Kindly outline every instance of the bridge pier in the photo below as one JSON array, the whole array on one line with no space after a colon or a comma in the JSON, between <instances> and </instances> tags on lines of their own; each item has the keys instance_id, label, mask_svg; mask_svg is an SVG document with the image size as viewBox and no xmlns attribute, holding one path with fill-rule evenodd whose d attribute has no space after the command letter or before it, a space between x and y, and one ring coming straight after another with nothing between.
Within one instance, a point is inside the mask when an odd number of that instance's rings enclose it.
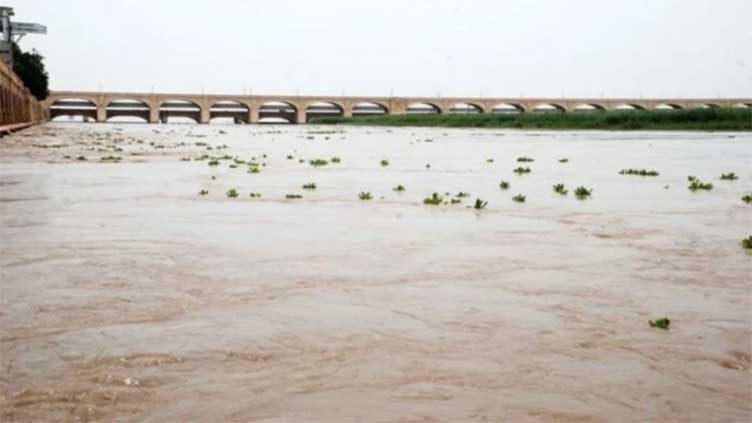
<instances>
[{"instance_id":1,"label":"bridge pier","mask_svg":"<svg viewBox=\"0 0 752 423\"><path fill-rule=\"evenodd\" d=\"M155 124L160 123L160 119L159 106L153 106L153 104L150 108L149 115L149 123Z\"/></svg>"},{"instance_id":2,"label":"bridge pier","mask_svg":"<svg viewBox=\"0 0 752 423\"><path fill-rule=\"evenodd\" d=\"M306 122L306 117L307 113L305 108L301 107L296 110L296 123L299 124L305 124Z\"/></svg>"},{"instance_id":3,"label":"bridge pier","mask_svg":"<svg viewBox=\"0 0 752 423\"><path fill-rule=\"evenodd\" d=\"M97 106L96 115L96 122L105 122L107 119L107 113L106 106L101 104Z\"/></svg>"}]
</instances>

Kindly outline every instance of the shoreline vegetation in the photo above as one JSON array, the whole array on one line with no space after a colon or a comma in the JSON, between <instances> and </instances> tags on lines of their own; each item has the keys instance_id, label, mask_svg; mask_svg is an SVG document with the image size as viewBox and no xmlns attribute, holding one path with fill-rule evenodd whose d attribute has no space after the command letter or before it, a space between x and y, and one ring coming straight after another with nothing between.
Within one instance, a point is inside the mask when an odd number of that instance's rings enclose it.
<instances>
[{"instance_id":1,"label":"shoreline vegetation","mask_svg":"<svg viewBox=\"0 0 752 423\"><path fill-rule=\"evenodd\" d=\"M342 117L322 117L314 119L311 123L327 125L353 125L403 127L493 128L530 129L574 130L687 130L710 131L752 131L752 109L711 108L707 109L643 111L639 110L611 111L559 112L460 114L419 114L364 116L348 118Z\"/></svg>"}]
</instances>

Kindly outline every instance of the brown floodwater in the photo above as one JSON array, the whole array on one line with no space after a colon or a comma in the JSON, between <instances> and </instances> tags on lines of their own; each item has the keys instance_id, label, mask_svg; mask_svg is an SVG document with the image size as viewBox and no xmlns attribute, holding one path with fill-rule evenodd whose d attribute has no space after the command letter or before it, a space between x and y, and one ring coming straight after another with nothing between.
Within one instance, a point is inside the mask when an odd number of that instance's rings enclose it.
<instances>
[{"instance_id":1,"label":"brown floodwater","mask_svg":"<svg viewBox=\"0 0 752 423\"><path fill-rule=\"evenodd\" d=\"M752 233L752 207L740 199L752 190L752 136L748 133L552 132L477 130L353 128L305 126L225 126L48 123L0 140L0 421L139 421L350 422L743 422L752 420L752 257L738 242ZM258 161L260 173L249 173L247 163L209 166L204 154ZM422 200L434 192L455 194L470 193L460 204L424 205ZM687 175L714 183L713 191L688 191ZM621 168L658 169L659 177L618 175ZM572 192L579 185L594 189L590 199L576 200ZM671 318L669 331L649 327L649 319ZM307 160L334 157L342 161L315 168ZM551 185L562 182L571 190L566 197L554 193ZM489 203L482 211L470 207L478 197ZM734 171L739 180L719 181L720 174ZM524 176L512 172L520 164L533 170ZM107 156L122 156L120 163L101 162ZM359 192L371 192L371 201L359 201ZM524 204L511 201L517 193L527 196ZM225 193L234 187L240 196L231 200ZM533 157L534 163L517 163L519 156ZM509 190L498 189L501 179L512 184ZM300 188L316 182L315 192Z\"/></svg>"}]
</instances>

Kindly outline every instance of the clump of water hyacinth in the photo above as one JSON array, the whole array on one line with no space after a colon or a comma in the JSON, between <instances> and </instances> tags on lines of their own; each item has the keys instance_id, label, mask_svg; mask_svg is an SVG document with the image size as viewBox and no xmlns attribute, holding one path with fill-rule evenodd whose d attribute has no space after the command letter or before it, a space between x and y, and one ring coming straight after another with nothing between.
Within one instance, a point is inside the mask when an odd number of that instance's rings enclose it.
<instances>
[{"instance_id":1,"label":"clump of water hyacinth","mask_svg":"<svg viewBox=\"0 0 752 423\"><path fill-rule=\"evenodd\" d=\"M402 185L399 185L395 187L394 186L393 191L398 192L403 192L407 189Z\"/></svg>"},{"instance_id":2,"label":"clump of water hyacinth","mask_svg":"<svg viewBox=\"0 0 752 423\"><path fill-rule=\"evenodd\" d=\"M534 162L534 159L527 157L523 157L525 156L517 158L517 162Z\"/></svg>"},{"instance_id":3,"label":"clump of water hyacinth","mask_svg":"<svg viewBox=\"0 0 752 423\"><path fill-rule=\"evenodd\" d=\"M388 160L383 159L382 161L381 159L380 165L383 167L389 166L389 164L390 164Z\"/></svg>"},{"instance_id":4,"label":"clump of water hyacinth","mask_svg":"<svg viewBox=\"0 0 752 423\"><path fill-rule=\"evenodd\" d=\"M466 192L460 192L456 194L457 199L458 198L465 198L470 196L470 194Z\"/></svg>"},{"instance_id":5,"label":"clump of water hyacinth","mask_svg":"<svg viewBox=\"0 0 752 423\"><path fill-rule=\"evenodd\" d=\"M258 166L250 166L247 172L247 173L252 174L256 174L260 173L260 170Z\"/></svg>"},{"instance_id":6,"label":"clump of water hyacinth","mask_svg":"<svg viewBox=\"0 0 752 423\"><path fill-rule=\"evenodd\" d=\"M369 192L360 192L358 195L359 199L362 200L366 201L367 200L371 200L372 198L372 194Z\"/></svg>"},{"instance_id":7,"label":"clump of water hyacinth","mask_svg":"<svg viewBox=\"0 0 752 423\"><path fill-rule=\"evenodd\" d=\"M720 179L723 180L731 180L729 181L737 180L738 178L738 176L733 172L729 172L731 173L723 174L721 175Z\"/></svg>"},{"instance_id":8,"label":"clump of water hyacinth","mask_svg":"<svg viewBox=\"0 0 752 423\"><path fill-rule=\"evenodd\" d=\"M473 207L477 210L481 210L485 208L487 206L488 202L486 201L484 201L479 198L477 198L475 202Z\"/></svg>"},{"instance_id":9,"label":"clump of water hyacinth","mask_svg":"<svg viewBox=\"0 0 752 423\"><path fill-rule=\"evenodd\" d=\"M314 183L310 183L303 185L302 188L308 190L315 190L317 189L317 185Z\"/></svg>"},{"instance_id":10,"label":"clump of water hyacinth","mask_svg":"<svg viewBox=\"0 0 752 423\"><path fill-rule=\"evenodd\" d=\"M302 195L296 194L287 194L285 198L288 199L301 199L303 198Z\"/></svg>"},{"instance_id":11,"label":"clump of water hyacinth","mask_svg":"<svg viewBox=\"0 0 752 423\"><path fill-rule=\"evenodd\" d=\"M325 166L328 164L328 161L323 159L314 159L309 161L309 164L314 167L318 167Z\"/></svg>"},{"instance_id":12,"label":"clump of water hyacinth","mask_svg":"<svg viewBox=\"0 0 752 423\"><path fill-rule=\"evenodd\" d=\"M118 162L122 160L122 157L116 156L108 156L104 157L101 157L100 161L105 162Z\"/></svg>"},{"instance_id":13,"label":"clump of water hyacinth","mask_svg":"<svg viewBox=\"0 0 752 423\"><path fill-rule=\"evenodd\" d=\"M338 157L332 157L331 160L332 163L340 163L341 161L342 160Z\"/></svg>"},{"instance_id":14,"label":"clump of water hyacinth","mask_svg":"<svg viewBox=\"0 0 752 423\"><path fill-rule=\"evenodd\" d=\"M553 187L554 192L555 192L561 195L567 195L568 191L563 183L558 183L560 184L555 184Z\"/></svg>"},{"instance_id":15,"label":"clump of water hyacinth","mask_svg":"<svg viewBox=\"0 0 752 423\"><path fill-rule=\"evenodd\" d=\"M218 166L220 164L219 160L215 159L211 159L208 163L209 166Z\"/></svg>"},{"instance_id":16,"label":"clump of water hyacinth","mask_svg":"<svg viewBox=\"0 0 752 423\"><path fill-rule=\"evenodd\" d=\"M510 187L510 183L506 181L501 181L499 185L500 189L505 190L509 189Z\"/></svg>"},{"instance_id":17,"label":"clump of water hyacinth","mask_svg":"<svg viewBox=\"0 0 752 423\"><path fill-rule=\"evenodd\" d=\"M458 204L462 202L462 199L458 198L452 198L450 201L451 204Z\"/></svg>"},{"instance_id":18,"label":"clump of water hyacinth","mask_svg":"<svg viewBox=\"0 0 752 423\"><path fill-rule=\"evenodd\" d=\"M629 168L631 169L622 169L618 174L625 175L650 176L659 176L659 172L655 171L656 170L639 169L635 169Z\"/></svg>"},{"instance_id":19,"label":"clump of water hyacinth","mask_svg":"<svg viewBox=\"0 0 752 423\"><path fill-rule=\"evenodd\" d=\"M235 188L228 190L226 194L228 198L237 198L239 195L239 193Z\"/></svg>"},{"instance_id":20,"label":"clump of water hyacinth","mask_svg":"<svg viewBox=\"0 0 752 423\"><path fill-rule=\"evenodd\" d=\"M567 158L562 158L557 161L560 163L568 163L569 161L569 159Z\"/></svg>"},{"instance_id":21,"label":"clump of water hyacinth","mask_svg":"<svg viewBox=\"0 0 752 423\"><path fill-rule=\"evenodd\" d=\"M526 174L531 172L531 169L528 167L519 167L515 169L514 168L514 173L520 174Z\"/></svg>"},{"instance_id":22,"label":"clump of water hyacinth","mask_svg":"<svg viewBox=\"0 0 752 423\"><path fill-rule=\"evenodd\" d=\"M443 201L443 197L438 194L439 193L433 193L431 197L424 198L423 203L427 205L440 205Z\"/></svg>"},{"instance_id":23,"label":"clump of water hyacinth","mask_svg":"<svg viewBox=\"0 0 752 423\"><path fill-rule=\"evenodd\" d=\"M205 189L203 189L199 191L199 195L202 196L208 195L209 193L209 191Z\"/></svg>"},{"instance_id":24,"label":"clump of water hyacinth","mask_svg":"<svg viewBox=\"0 0 752 423\"><path fill-rule=\"evenodd\" d=\"M522 203L526 201L526 197L524 195L520 194L518 194L511 199L516 202Z\"/></svg>"},{"instance_id":25,"label":"clump of water hyacinth","mask_svg":"<svg viewBox=\"0 0 752 423\"><path fill-rule=\"evenodd\" d=\"M650 326L654 328L658 328L664 330L668 330L671 323L670 319L663 317L665 318L658 319L654 321L652 320L649 321Z\"/></svg>"},{"instance_id":26,"label":"clump of water hyacinth","mask_svg":"<svg viewBox=\"0 0 752 423\"><path fill-rule=\"evenodd\" d=\"M708 191L713 189L713 187L712 183L704 183L698 179L693 179L688 187L689 190L693 191L704 190Z\"/></svg>"},{"instance_id":27,"label":"clump of water hyacinth","mask_svg":"<svg viewBox=\"0 0 752 423\"><path fill-rule=\"evenodd\" d=\"M741 240L740 245L745 249L752 249L752 235L750 235L750 236Z\"/></svg>"},{"instance_id":28,"label":"clump of water hyacinth","mask_svg":"<svg viewBox=\"0 0 752 423\"><path fill-rule=\"evenodd\" d=\"M752 204L752 194L746 194L741 198L743 202L747 203L748 204Z\"/></svg>"},{"instance_id":29,"label":"clump of water hyacinth","mask_svg":"<svg viewBox=\"0 0 752 423\"><path fill-rule=\"evenodd\" d=\"M587 198L591 196L593 190L587 188L583 186L577 187L574 191L575 196L579 199L583 199Z\"/></svg>"},{"instance_id":30,"label":"clump of water hyacinth","mask_svg":"<svg viewBox=\"0 0 752 423\"><path fill-rule=\"evenodd\" d=\"M249 197L252 198L261 198L261 193L253 193L253 192L249 194Z\"/></svg>"},{"instance_id":31,"label":"clump of water hyacinth","mask_svg":"<svg viewBox=\"0 0 752 423\"><path fill-rule=\"evenodd\" d=\"M697 180L697 177L695 176L689 175L691 176L687 176L687 178L688 182L692 182Z\"/></svg>"}]
</instances>

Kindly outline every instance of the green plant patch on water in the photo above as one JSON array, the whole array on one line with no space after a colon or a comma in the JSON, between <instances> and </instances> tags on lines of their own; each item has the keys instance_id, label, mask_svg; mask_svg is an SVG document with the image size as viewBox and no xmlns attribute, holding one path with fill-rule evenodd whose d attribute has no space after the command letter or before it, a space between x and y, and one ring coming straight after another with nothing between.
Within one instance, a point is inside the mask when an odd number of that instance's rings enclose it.
<instances>
[{"instance_id":1,"label":"green plant patch on water","mask_svg":"<svg viewBox=\"0 0 752 423\"><path fill-rule=\"evenodd\" d=\"M341 158L337 157L332 157L331 160L332 163L336 163L337 164L341 163Z\"/></svg>"},{"instance_id":2,"label":"green plant patch on water","mask_svg":"<svg viewBox=\"0 0 752 423\"><path fill-rule=\"evenodd\" d=\"M253 193L253 192L249 194L249 197L252 198L261 198L261 193Z\"/></svg>"},{"instance_id":3,"label":"green plant patch on water","mask_svg":"<svg viewBox=\"0 0 752 423\"><path fill-rule=\"evenodd\" d=\"M622 169L618 174L625 175L650 176L659 176L659 172L655 171L656 170L639 169L635 169L629 168L631 169Z\"/></svg>"},{"instance_id":4,"label":"green plant patch on water","mask_svg":"<svg viewBox=\"0 0 752 423\"><path fill-rule=\"evenodd\" d=\"M521 157L517 158L517 162L522 162L520 163L529 162L534 162L534 158L533 160L532 158L523 156L524 157Z\"/></svg>"},{"instance_id":5,"label":"green plant patch on water","mask_svg":"<svg viewBox=\"0 0 752 423\"><path fill-rule=\"evenodd\" d=\"M512 196L512 200L516 202L523 203L526 201L526 197L524 195L520 194L519 194L513 197Z\"/></svg>"},{"instance_id":6,"label":"green plant patch on water","mask_svg":"<svg viewBox=\"0 0 752 423\"><path fill-rule=\"evenodd\" d=\"M736 176L734 172L729 172L731 173L723 174L721 175L720 179L722 180L726 180L733 181L739 179L737 175Z\"/></svg>"},{"instance_id":7,"label":"green plant patch on water","mask_svg":"<svg viewBox=\"0 0 752 423\"><path fill-rule=\"evenodd\" d=\"M592 194L593 190L585 187L581 186L577 188L574 191L575 196L579 199L584 199L589 198Z\"/></svg>"},{"instance_id":8,"label":"green plant patch on water","mask_svg":"<svg viewBox=\"0 0 752 423\"><path fill-rule=\"evenodd\" d=\"M752 249L752 235L750 235L750 236L741 240L740 245L745 249Z\"/></svg>"},{"instance_id":9,"label":"green plant patch on water","mask_svg":"<svg viewBox=\"0 0 752 423\"><path fill-rule=\"evenodd\" d=\"M108 156L104 157L101 157L100 161L105 162L120 162L122 159L122 157L116 156Z\"/></svg>"},{"instance_id":10,"label":"green plant patch on water","mask_svg":"<svg viewBox=\"0 0 752 423\"><path fill-rule=\"evenodd\" d=\"M191 161L191 158L189 157L182 157L181 156L180 161L186 162Z\"/></svg>"},{"instance_id":11,"label":"green plant patch on water","mask_svg":"<svg viewBox=\"0 0 752 423\"><path fill-rule=\"evenodd\" d=\"M689 175L691 176L687 176L688 183L689 182L697 181L698 180L696 176Z\"/></svg>"},{"instance_id":12,"label":"green plant patch on water","mask_svg":"<svg viewBox=\"0 0 752 423\"><path fill-rule=\"evenodd\" d=\"M201 196L205 196L209 194L209 191L205 189L203 189L199 191L199 195Z\"/></svg>"},{"instance_id":13,"label":"green plant patch on water","mask_svg":"<svg viewBox=\"0 0 752 423\"><path fill-rule=\"evenodd\" d=\"M568 163L569 161L569 159L567 158L562 158L557 161L560 163Z\"/></svg>"},{"instance_id":14,"label":"green plant patch on water","mask_svg":"<svg viewBox=\"0 0 752 423\"><path fill-rule=\"evenodd\" d=\"M508 190L510 187L510 183L506 181L501 181L499 185L500 189L504 190Z\"/></svg>"},{"instance_id":15,"label":"green plant patch on water","mask_svg":"<svg viewBox=\"0 0 752 423\"><path fill-rule=\"evenodd\" d=\"M462 199L456 198L452 198L450 202L452 203L450 204L458 204L462 202Z\"/></svg>"},{"instance_id":16,"label":"green plant patch on water","mask_svg":"<svg viewBox=\"0 0 752 423\"><path fill-rule=\"evenodd\" d=\"M460 192L456 194L457 199L458 198L465 198L470 196L470 194L466 192Z\"/></svg>"},{"instance_id":17,"label":"green plant patch on water","mask_svg":"<svg viewBox=\"0 0 752 423\"><path fill-rule=\"evenodd\" d=\"M287 155L286 158L288 160L292 160L295 158L291 155Z\"/></svg>"},{"instance_id":18,"label":"green plant patch on water","mask_svg":"<svg viewBox=\"0 0 752 423\"><path fill-rule=\"evenodd\" d=\"M372 198L372 194L369 192L361 192L357 195L359 199L364 201L371 200Z\"/></svg>"},{"instance_id":19,"label":"green plant patch on water","mask_svg":"<svg viewBox=\"0 0 752 423\"><path fill-rule=\"evenodd\" d=\"M650 327L657 328L664 330L668 330L671 323L670 319L669 319L665 317L660 319L654 320L656 321L650 320L649 323Z\"/></svg>"},{"instance_id":20,"label":"green plant patch on water","mask_svg":"<svg viewBox=\"0 0 752 423\"><path fill-rule=\"evenodd\" d=\"M251 168L250 166L247 172L247 173L252 174L256 174L260 173L260 170L258 166L252 166Z\"/></svg>"},{"instance_id":21,"label":"green plant patch on water","mask_svg":"<svg viewBox=\"0 0 752 423\"><path fill-rule=\"evenodd\" d=\"M555 184L553 187L554 192L555 192L561 195L567 195L568 193L568 191L563 183L558 183L560 184Z\"/></svg>"},{"instance_id":22,"label":"green plant patch on water","mask_svg":"<svg viewBox=\"0 0 752 423\"><path fill-rule=\"evenodd\" d=\"M520 175L525 174L531 173L531 169L528 167L519 167L515 169L514 168L514 173L516 173Z\"/></svg>"},{"instance_id":23,"label":"green plant patch on water","mask_svg":"<svg viewBox=\"0 0 752 423\"><path fill-rule=\"evenodd\" d=\"M234 169L238 167L236 164L230 164L228 167L232 169Z\"/></svg>"},{"instance_id":24,"label":"green plant patch on water","mask_svg":"<svg viewBox=\"0 0 752 423\"><path fill-rule=\"evenodd\" d=\"M235 188L228 190L226 194L228 198L237 198L239 195L239 193Z\"/></svg>"},{"instance_id":25,"label":"green plant patch on water","mask_svg":"<svg viewBox=\"0 0 752 423\"><path fill-rule=\"evenodd\" d=\"M484 201L479 198L477 198L474 204L473 208L477 210L481 210L485 208L487 206L488 202L486 201Z\"/></svg>"},{"instance_id":26,"label":"green plant patch on water","mask_svg":"<svg viewBox=\"0 0 752 423\"><path fill-rule=\"evenodd\" d=\"M287 199L302 199L303 197L302 195L296 194L288 194L284 197Z\"/></svg>"},{"instance_id":27,"label":"green plant patch on water","mask_svg":"<svg viewBox=\"0 0 752 423\"><path fill-rule=\"evenodd\" d=\"M425 167L426 169L430 169L431 167L431 165L430 164L426 164Z\"/></svg>"},{"instance_id":28,"label":"green plant patch on water","mask_svg":"<svg viewBox=\"0 0 752 423\"><path fill-rule=\"evenodd\" d=\"M314 183L310 183L303 185L302 188L308 190L315 190L317 189L317 185Z\"/></svg>"},{"instance_id":29,"label":"green plant patch on water","mask_svg":"<svg viewBox=\"0 0 752 423\"><path fill-rule=\"evenodd\" d=\"M211 159L208 163L209 166L218 166L220 164L219 160L215 159Z\"/></svg>"},{"instance_id":30,"label":"green plant patch on water","mask_svg":"<svg viewBox=\"0 0 752 423\"><path fill-rule=\"evenodd\" d=\"M698 179L693 179L688 187L688 189L694 192L699 190L703 190L708 191L713 189L713 184L711 183L704 183Z\"/></svg>"},{"instance_id":31,"label":"green plant patch on water","mask_svg":"<svg viewBox=\"0 0 752 423\"><path fill-rule=\"evenodd\" d=\"M423 203L427 205L440 205L443 201L443 197L438 194L439 193L433 193L431 197L424 198Z\"/></svg>"},{"instance_id":32,"label":"green plant patch on water","mask_svg":"<svg viewBox=\"0 0 752 423\"><path fill-rule=\"evenodd\" d=\"M389 164L390 164L388 160L387 160L384 159L380 161L380 165L383 167L389 166Z\"/></svg>"},{"instance_id":33,"label":"green plant patch on water","mask_svg":"<svg viewBox=\"0 0 752 423\"><path fill-rule=\"evenodd\" d=\"M488 158L490 159L486 159L486 163L494 163L494 159L492 158Z\"/></svg>"},{"instance_id":34,"label":"green plant patch on water","mask_svg":"<svg viewBox=\"0 0 752 423\"><path fill-rule=\"evenodd\" d=\"M394 186L393 191L398 192L403 192L407 189L402 185L399 185L395 187Z\"/></svg>"},{"instance_id":35,"label":"green plant patch on water","mask_svg":"<svg viewBox=\"0 0 752 423\"><path fill-rule=\"evenodd\" d=\"M748 204L752 204L752 194L746 194L741 198L743 202L747 203Z\"/></svg>"},{"instance_id":36,"label":"green plant patch on water","mask_svg":"<svg viewBox=\"0 0 752 423\"><path fill-rule=\"evenodd\" d=\"M309 164L314 167L320 167L328 165L329 162L327 160L321 159L314 159L309 161Z\"/></svg>"}]
</instances>

